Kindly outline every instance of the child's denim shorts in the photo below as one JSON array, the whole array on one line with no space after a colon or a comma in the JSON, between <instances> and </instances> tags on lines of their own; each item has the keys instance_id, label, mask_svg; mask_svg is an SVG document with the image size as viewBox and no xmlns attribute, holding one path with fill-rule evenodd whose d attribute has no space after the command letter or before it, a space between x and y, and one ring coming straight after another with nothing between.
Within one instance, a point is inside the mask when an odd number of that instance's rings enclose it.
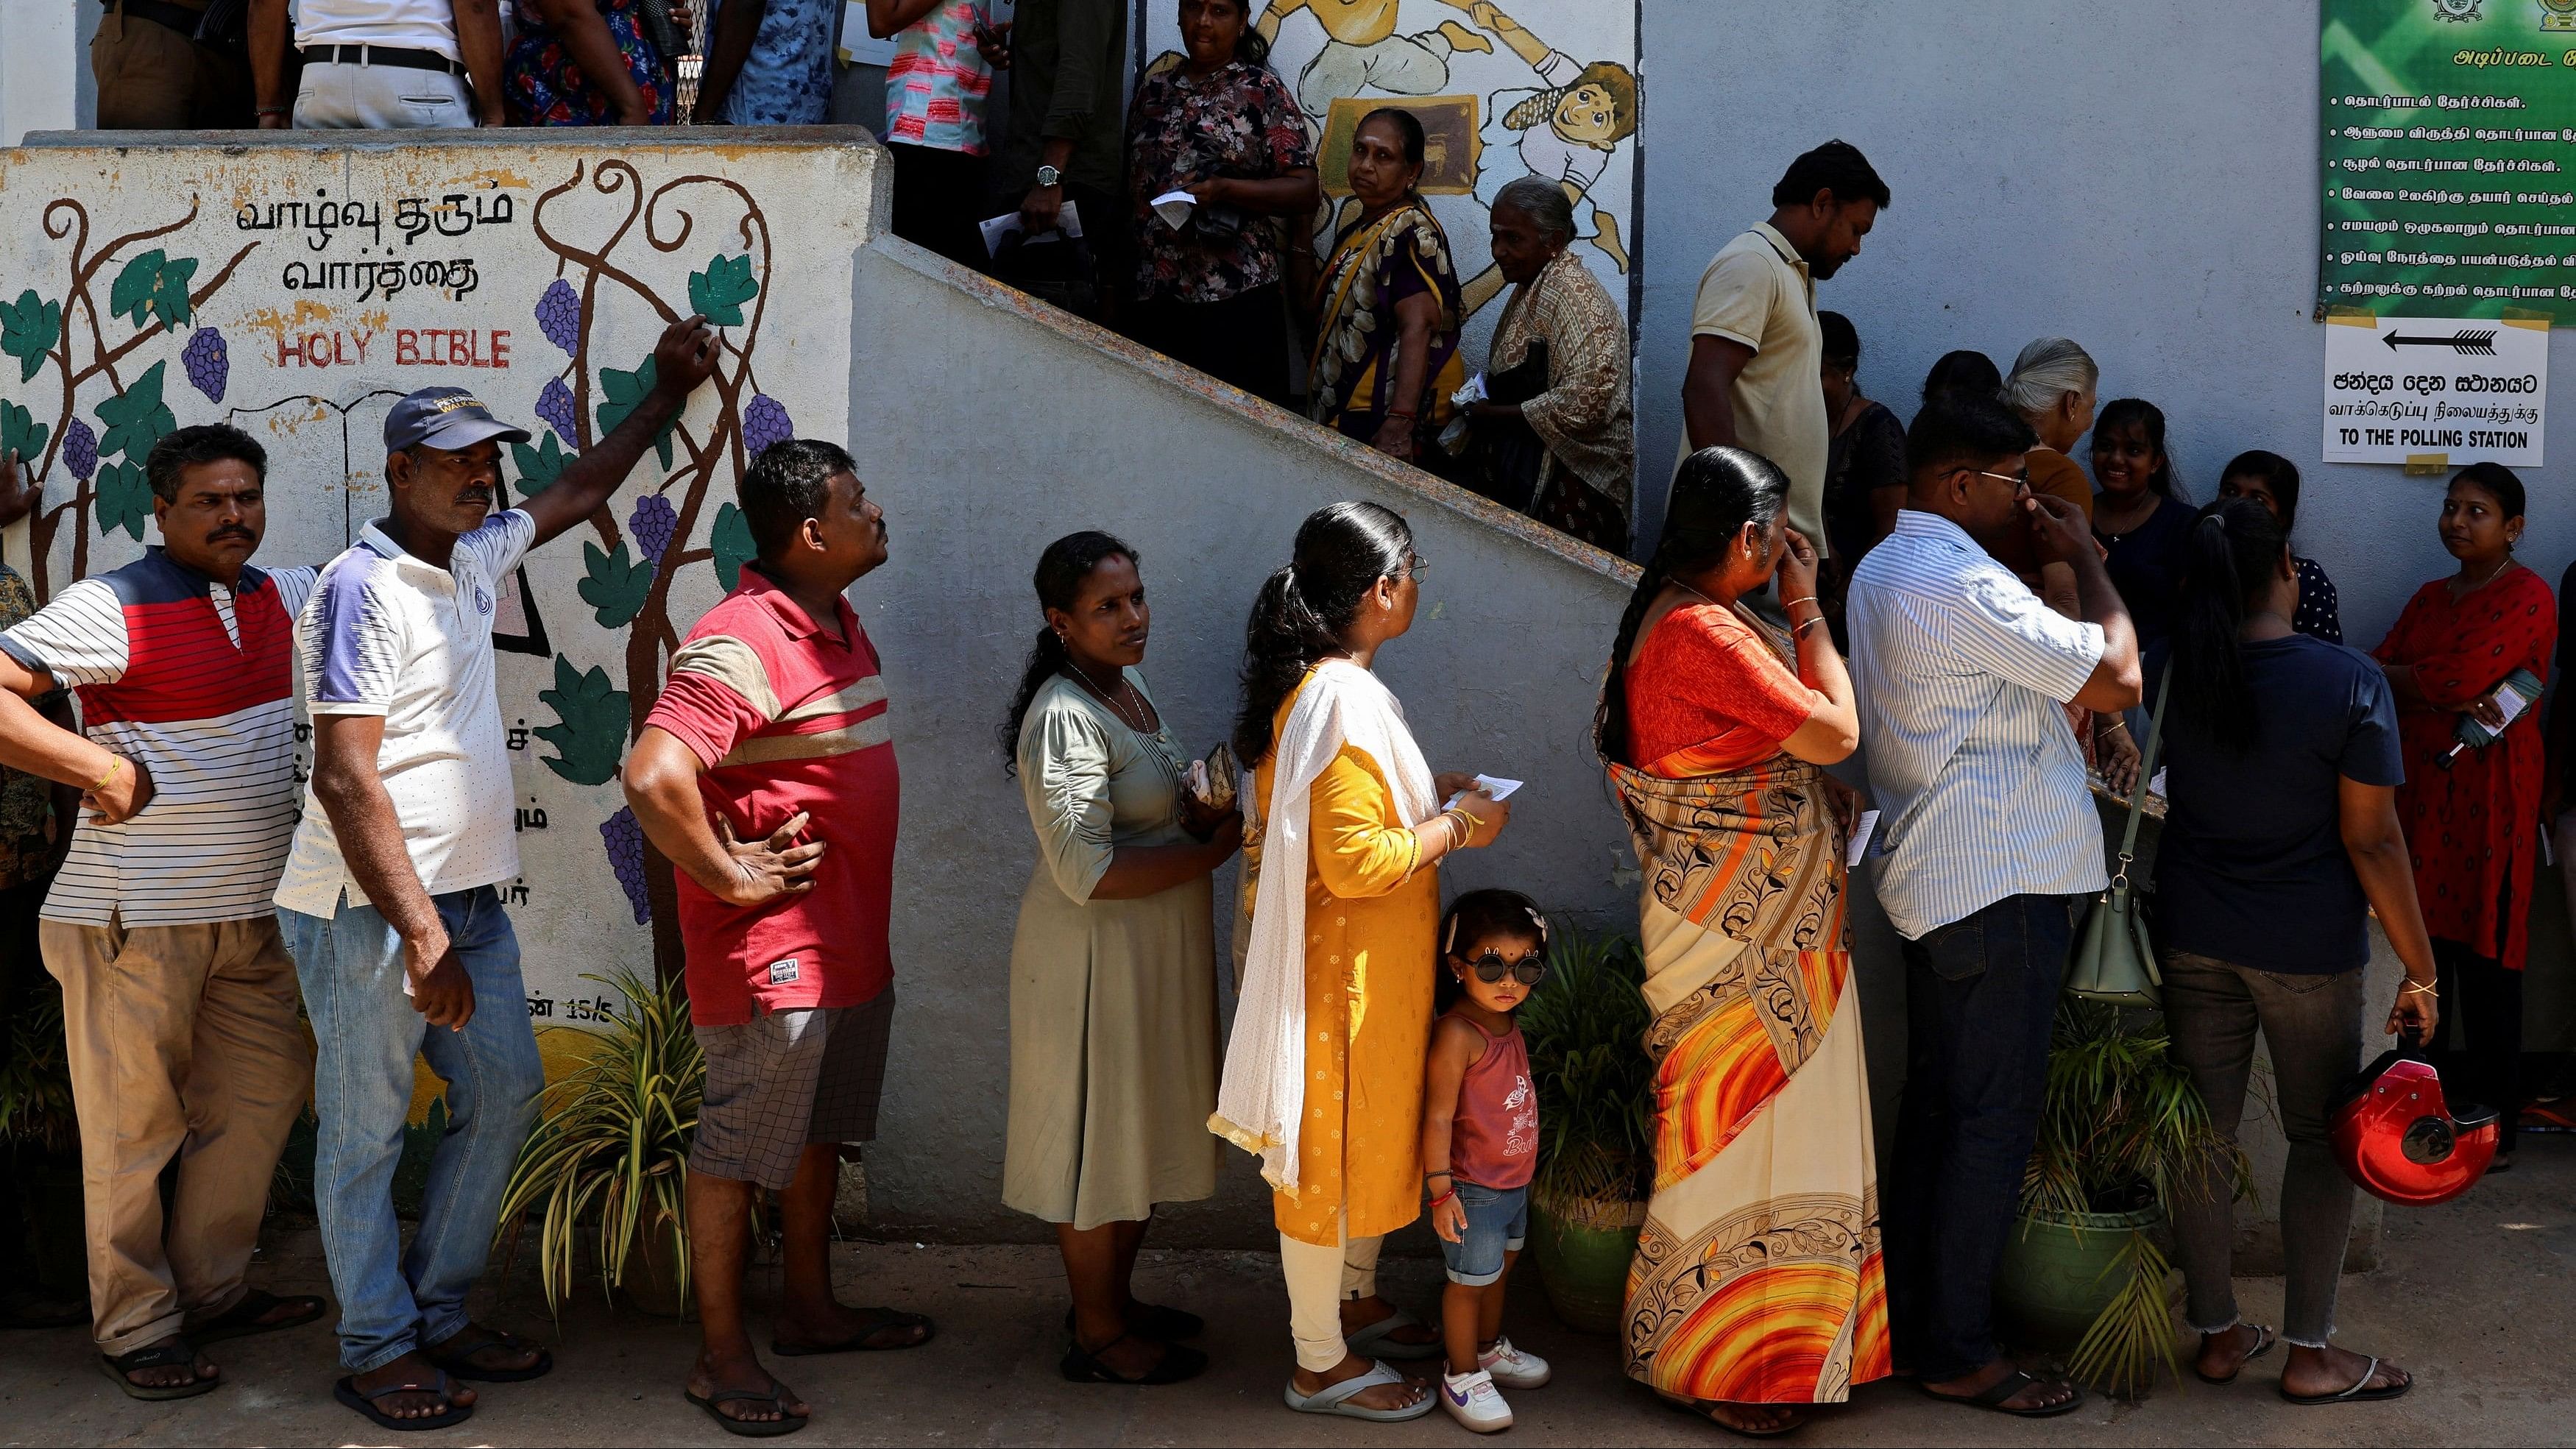
<instances>
[{"instance_id":1,"label":"child's denim shorts","mask_svg":"<svg viewBox=\"0 0 2576 1449\"><path fill-rule=\"evenodd\" d=\"M1458 1243L1440 1239L1449 1281L1468 1286L1480 1286L1496 1282L1504 1272L1506 1252L1517 1252L1524 1246L1528 1225L1528 1186L1498 1190L1463 1180L1453 1180L1457 1198L1465 1213L1465 1226Z\"/></svg>"}]
</instances>

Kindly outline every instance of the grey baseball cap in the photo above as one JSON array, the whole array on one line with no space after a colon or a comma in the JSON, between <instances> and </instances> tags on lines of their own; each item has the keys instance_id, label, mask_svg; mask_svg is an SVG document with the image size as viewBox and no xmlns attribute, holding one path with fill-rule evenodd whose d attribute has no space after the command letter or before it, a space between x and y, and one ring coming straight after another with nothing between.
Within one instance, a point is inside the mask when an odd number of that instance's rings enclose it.
<instances>
[{"instance_id":1,"label":"grey baseball cap","mask_svg":"<svg viewBox=\"0 0 2576 1449\"><path fill-rule=\"evenodd\" d=\"M398 400L386 414L383 437L388 451L399 451L423 445L449 451L459 450L486 440L528 442L532 434L497 420L485 404L461 387L443 386L420 389Z\"/></svg>"}]
</instances>

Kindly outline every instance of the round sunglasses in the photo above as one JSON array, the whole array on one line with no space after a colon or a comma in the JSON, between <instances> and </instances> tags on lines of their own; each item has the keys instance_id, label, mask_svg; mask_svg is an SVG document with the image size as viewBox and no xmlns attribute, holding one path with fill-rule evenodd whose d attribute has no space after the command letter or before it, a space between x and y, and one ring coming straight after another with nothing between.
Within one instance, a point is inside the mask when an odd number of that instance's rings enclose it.
<instances>
[{"instance_id":1,"label":"round sunglasses","mask_svg":"<svg viewBox=\"0 0 2576 1449\"><path fill-rule=\"evenodd\" d=\"M1508 974L1524 986L1534 986L1546 976L1549 968L1542 955L1533 953L1516 961L1508 960L1497 951L1489 950L1472 960L1456 957L1451 958L1472 968L1480 980L1490 984L1498 984Z\"/></svg>"}]
</instances>

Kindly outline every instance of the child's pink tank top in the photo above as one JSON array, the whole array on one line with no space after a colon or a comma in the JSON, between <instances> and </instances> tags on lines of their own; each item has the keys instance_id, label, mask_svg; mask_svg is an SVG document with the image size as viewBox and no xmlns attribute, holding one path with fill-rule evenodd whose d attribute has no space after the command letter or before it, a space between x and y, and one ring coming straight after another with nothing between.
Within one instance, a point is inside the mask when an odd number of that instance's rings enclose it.
<instances>
[{"instance_id":1,"label":"child's pink tank top","mask_svg":"<svg viewBox=\"0 0 2576 1449\"><path fill-rule=\"evenodd\" d=\"M1485 1050L1462 1076L1452 1131L1451 1164L1455 1178L1490 1188L1506 1190L1526 1186L1534 1176L1538 1130L1538 1114L1524 1038L1517 1026L1497 1037L1463 1013L1455 1013L1486 1037Z\"/></svg>"}]
</instances>

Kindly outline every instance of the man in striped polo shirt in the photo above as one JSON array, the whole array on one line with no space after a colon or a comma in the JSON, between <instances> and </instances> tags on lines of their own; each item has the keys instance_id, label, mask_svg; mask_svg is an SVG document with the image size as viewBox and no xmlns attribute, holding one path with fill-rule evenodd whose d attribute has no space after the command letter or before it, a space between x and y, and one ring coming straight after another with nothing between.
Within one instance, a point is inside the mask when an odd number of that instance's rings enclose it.
<instances>
[{"instance_id":1,"label":"man in striped polo shirt","mask_svg":"<svg viewBox=\"0 0 2576 1449\"><path fill-rule=\"evenodd\" d=\"M888 928L899 792L878 658L843 591L886 559L886 528L844 449L800 439L766 448L741 478L738 496L760 556L691 631L625 768L625 791L644 833L675 864L694 1027L709 1073L690 1165L687 1208L703 1345L685 1392L708 1413L731 1425L801 1426L808 1408L759 1363L742 1320L741 1292L752 1195L762 1186L784 1194L784 1307L773 1327L775 1349L788 1354L907 1348L930 1339L929 1319L889 1309L848 1309L833 1299L828 1251L840 1144L873 1140L893 1006Z\"/></svg>"},{"instance_id":2,"label":"man in striped polo shirt","mask_svg":"<svg viewBox=\"0 0 2576 1449\"><path fill-rule=\"evenodd\" d=\"M195 1345L309 1322L325 1309L320 1298L278 1299L244 1282L274 1167L310 1080L293 970L268 903L297 823L290 621L314 585L314 569L261 570L248 564L264 533L264 449L240 430L213 424L165 434L145 460L161 542L136 563L69 585L35 616L0 635L0 763L85 789L91 809L41 909L41 953L63 990L68 1062L81 1134L94 1343L122 1388L137 1398L180 1398L215 1388L216 1370ZM48 725L24 702L64 684L77 690L86 737ZM174 1155L181 1164L166 1232L158 1177Z\"/></svg>"},{"instance_id":3,"label":"man in striped polo shirt","mask_svg":"<svg viewBox=\"0 0 2576 1449\"><path fill-rule=\"evenodd\" d=\"M502 581L528 552L593 517L714 368L716 335L694 315L665 329L652 358L656 383L633 411L519 507L498 511L501 441L528 438L459 387L424 388L395 403L384 422L389 513L325 568L297 628L316 748L310 795L275 901L317 1040L315 1196L327 1263L341 1303L339 1400L384 1429L447 1428L469 1417L476 1394L453 1380L521 1381L551 1369L544 1349L470 1321L464 1302L482 1273L511 1171L532 1124L544 1073L526 1012L517 940L494 887L518 875L511 776L494 680L492 632ZM406 1251L390 1194L419 1056L446 1083L447 1131L432 1158L420 1225Z\"/></svg>"},{"instance_id":4,"label":"man in striped polo shirt","mask_svg":"<svg viewBox=\"0 0 2576 1449\"><path fill-rule=\"evenodd\" d=\"M1888 1299L1895 1354L1934 1396L2026 1417L2067 1412L2083 1400L2072 1382L2028 1376L1999 1354L1992 1335L1992 1282L2036 1135L2050 1030L2075 928L2089 895L2106 885L2101 836L2082 761L2060 705L2116 712L2139 701L2140 667L2134 628L2076 505L2029 491L2025 456L2036 440L2023 419L1992 398L1955 396L1929 401L1908 432L1909 498L1890 537L1862 558L1851 579L1846 613L1870 784L1879 810L1877 896L1900 936L1908 973L1909 1059L1886 1205ZM2075 572L2082 619L2067 619L2047 606L1989 552L2018 531Z\"/></svg>"}]
</instances>

